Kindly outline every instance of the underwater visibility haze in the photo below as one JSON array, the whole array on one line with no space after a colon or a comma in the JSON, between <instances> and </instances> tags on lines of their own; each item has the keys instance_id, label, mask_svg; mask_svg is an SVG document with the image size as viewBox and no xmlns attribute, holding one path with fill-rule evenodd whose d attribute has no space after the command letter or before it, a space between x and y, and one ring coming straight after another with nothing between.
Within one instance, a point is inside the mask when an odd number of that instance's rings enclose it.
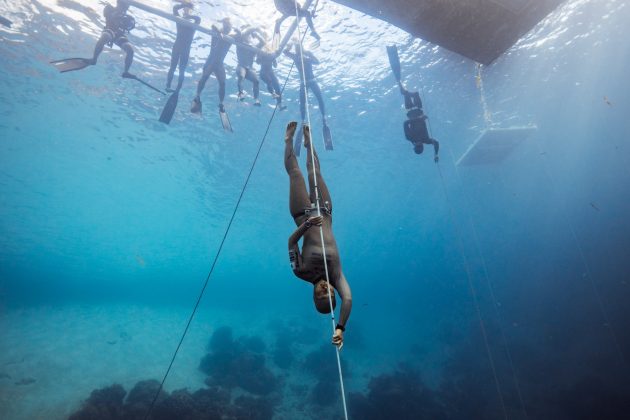
<instances>
[{"instance_id":1,"label":"underwater visibility haze","mask_svg":"<svg viewBox=\"0 0 630 420\"><path fill-rule=\"evenodd\" d=\"M630 414L630 82L630 3L624 0L567 0L487 67L411 35L385 22L327 0L318 1L313 23L321 39L305 34L304 47L320 60L313 70L326 107L324 120L316 97L308 90L311 135L334 206L334 231L344 272L352 291L352 313L345 327L339 361L345 388L343 401L330 317L314 310L312 287L292 274L286 241L296 228L289 211L289 178L284 166L285 129L290 121L300 121L300 78L291 59L281 54L274 69L282 87L282 111L262 81L258 107L249 80L244 80L245 100L238 100L235 47L227 54L225 110L234 132L222 128L216 74L211 76L201 94L202 114L189 112L211 44L210 35L196 31L178 103L169 124L158 121L172 93L163 94L122 75L125 55L118 46L106 46L96 65L63 74L49 62L70 57L90 57L104 27L103 4L88 0L0 0L0 419L342 419L364 419L622 419ZM132 5L135 27L127 37L135 49L131 73L164 92L177 25ZM204 29L229 16L234 27L258 26L270 42L278 12L272 0L194 0L195 10ZM408 115L385 48L397 45L403 86L420 93L430 135L440 142L439 161L434 162L432 145L416 155L402 128ZM483 132L514 128L533 128L504 158L483 165L456 164ZM175 1L141 0L170 14ZM334 150L324 148L324 126L330 130ZM309 153L303 148L298 160L304 172ZM181 343L195 303L199 306ZM284 36L294 18L281 24ZM337 295L336 322L342 301Z\"/></svg>"}]
</instances>

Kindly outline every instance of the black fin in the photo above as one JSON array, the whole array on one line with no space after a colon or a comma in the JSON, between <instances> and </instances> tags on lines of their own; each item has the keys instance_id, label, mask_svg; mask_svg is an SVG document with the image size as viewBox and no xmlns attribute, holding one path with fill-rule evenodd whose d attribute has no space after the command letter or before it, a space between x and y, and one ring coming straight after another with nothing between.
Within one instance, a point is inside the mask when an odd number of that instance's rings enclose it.
<instances>
[{"instance_id":1,"label":"black fin","mask_svg":"<svg viewBox=\"0 0 630 420\"><path fill-rule=\"evenodd\" d=\"M394 44L394 46L387 46L387 51L391 68L398 83L401 81L401 69L400 60L398 54L397 48Z\"/></svg>"},{"instance_id":2,"label":"black fin","mask_svg":"<svg viewBox=\"0 0 630 420\"><path fill-rule=\"evenodd\" d=\"M333 146L332 137L330 130L330 129L327 124L323 124L323 134L325 149L330 151L334 150Z\"/></svg>"},{"instance_id":3,"label":"black fin","mask_svg":"<svg viewBox=\"0 0 630 420\"><path fill-rule=\"evenodd\" d=\"M233 131L228 115L225 111L226 110L219 111L221 122L223 127L226 131L233 132Z\"/></svg>"},{"instance_id":4,"label":"black fin","mask_svg":"<svg viewBox=\"0 0 630 420\"><path fill-rule=\"evenodd\" d=\"M12 24L12 22L8 19L2 16L0 16L0 24L4 25L5 26L10 28Z\"/></svg>"},{"instance_id":5,"label":"black fin","mask_svg":"<svg viewBox=\"0 0 630 420\"><path fill-rule=\"evenodd\" d=\"M76 58L68 58L49 62L58 69L60 73L68 72L73 71L80 70L92 64L92 60L91 59L75 57Z\"/></svg>"},{"instance_id":6,"label":"black fin","mask_svg":"<svg viewBox=\"0 0 630 420\"><path fill-rule=\"evenodd\" d=\"M160 116L159 121L164 123L169 124L173 116L177 106L178 102L179 90L175 90L177 91L173 92L167 101Z\"/></svg>"}]
</instances>

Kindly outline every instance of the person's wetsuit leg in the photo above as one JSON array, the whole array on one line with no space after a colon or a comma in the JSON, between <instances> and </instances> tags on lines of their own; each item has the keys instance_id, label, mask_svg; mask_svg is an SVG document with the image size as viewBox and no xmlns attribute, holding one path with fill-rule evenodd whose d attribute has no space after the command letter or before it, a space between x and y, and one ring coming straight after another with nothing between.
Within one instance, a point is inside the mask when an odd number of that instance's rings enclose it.
<instances>
[{"instance_id":1,"label":"person's wetsuit leg","mask_svg":"<svg viewBox=\"0 0 630 420\"><path fill-rule=\"evenodd\" d=\"M273 71L272 70L269 74L269 75L273 88L278 96L281 97L281 89L279 81L277 77Z\"/></svg>"},{"instance_id":2,"label":"person's wetsuit leg","mask_svg":"<svg viewBox=\"0 0 630 420\"><path fill-rule=\"evenodd\" d=\"M92 64L96 64L96 63L106 44L113 42L113 34L108 31L104 31L101 36L97 42L94 49L92 61Z\"/></svg>"},{"instance_id":3,"label":"person's wetsuit leg","mask_svg":"<svg viewBox=\"0 0 630 420\"><path fill-rule=\"evenodd\" d=\"M246 69L242 66L238 65L236 70L237 82L237 87L238 91L239 99L244 100L243 80L244 80L246 73Z\"/></svg>"},{"instance_id":4,"label":"person's wetsuit leg","mask_svg":"<svg viewBox=\"0 0 630 420\"><path fill-rule=\"evenodd\" d=\"M167 89L170 89L175 70L180 60L180 51L179 46L176 42L173 46L171 56L170 66L167 75L167 81L166 85Z\"/></svg>"},{"instance_id":5,"label":"person's wetsuit leg","mask_svg":"<svg viewBox=\"0 0 630 420\"><path fill-rule=\"evenodd\" d=\"M309 27L311 31L311 35L319 41L320 37L316 30L315 30L313 22L311 13L307 10L303 8L300 8L299 11L300 16L303 16L306 20Z\"/></svg>"},{"instance_id":6,"label":"person's wetsuit leg","mask_svg":"<svg viewBox=\"0 0 630 420\"><path fill-rule=\"evenodd\" d=\"M181 89L185 78L185 71L189 60L190 52L190 44L182 49L179 55L179 60L178 81L177 90Z\"/></svg>"},{"instance_id":7,"label":"person's wetsuit leg","mask_svg":"<svg viewBox=\"0 0 630 420\"><path fill-rule=\"evenodd\" d=\"M325 116L326 114L325 109L325 105L324 103L322 94L318 84L315 80L312 80L308 82L308 88L312 91L316 98L317 99L321 114L323 119L325 120Z\"/></svg>"},{"instance_id":8,"label":"person's wetsuit leg","mask_svg":"<svg viewBox=\"0 0 630 420\"><path fill-rule=\"evenodd\" d=\"M284 162L286 171L289 176L290 182L289 204L291 213L298 226L301 221L297 221L304 216L304 210L310 206L310 201L304 178L299 167L299 165L293 149L293 140L295 129L303 129L293 121L287 127L285 138L285 143Z\"/></svg>"},{"instance_id":9,"label":"person's wetsuit leg","mask_svg":"<svg viewBox=\"0 0 630 420\"><path fill-rule=\"evenodd\" d=\"M256 75L252 70L246 68L245 73L245 78L253 83L253 91L254 99L258 99L259 95L259 81Z\"/></svg>"},{"instance_id":10,"label":"person's wetsuit leg","mask_svg":"<svg viewBox=\"0 0 630 420\"><path fill-rule=\"evenodd\" d=\"M319 158L315 149L311 141L310 130L308 127L304 132L304 146L309 152L307 156L307 168L309 181L310 201L315 204L316 198L315 194L314 173L317 178L317 186L319 190L320 203L324 205L328 202L327 206L331 212L332 210L332 202L328 188L321 174ZM315 170L313 170L313 165L310 150L312 146L315 164Z\"/></svg>"},{"instance_id":11,"label":"person's wetsuit leg","mask_svg":"<svg viewBox=\"0 0 630 420\"><path fill-rule=\"evenodd\" d=\"M405 104L405 108L408 110L414 108L422 109L422 104L419 92L410 92L406 91L404 92Z\"/></svg>"},{"instance_id":12,"label":"person's wetsuit leg","mask_svg":"<svg viewBox=\"0 0 630 420\"><path fill-rule=\"evenodd\" d=\"M130 42L127 41L120 44L119 46L126 54L124 66L124 70L123 74L128 74L129 72L130 67L132 64L134 56L134 50Z\"/></svg>"},{"instance_id":13,"label":"person's wetsuit leg","mask_svg":"<svg viewBox=\"0 0 630 420\"><path fill-rule=\"evenodd\" d=\"M269 93L273 95L275 93L274 90L273 83L270 76L268 71L267 71L263 68L262 67L259 73L260 79L261 80L265 83L265 84Z\"/></svg>"},{"instance_id":14,"label":"person's wetsuit leg","mask_svg":"<svg viewBox=\"0 0 630 420\"><path fill-rule=\"evenodd\" d=\"M222 63L216 67L216 69L215 74L219 84L219 90L218 94L220 102L220 107L221 105L222 107L225 96L226 86L226 74L225 69Z\"/></svg>"}]
</instances>

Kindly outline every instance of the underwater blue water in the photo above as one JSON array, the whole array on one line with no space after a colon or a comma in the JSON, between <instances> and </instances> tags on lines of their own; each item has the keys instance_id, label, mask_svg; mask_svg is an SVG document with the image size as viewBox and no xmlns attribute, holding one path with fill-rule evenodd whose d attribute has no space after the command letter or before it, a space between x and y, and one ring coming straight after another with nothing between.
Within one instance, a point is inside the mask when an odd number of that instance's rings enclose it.
<instances>
[{"instance_id":1,"label":"underwater blue water","mask_svg":"<svg viewBox=\"0 0 630 420\"><path fill-rule=\"evenodd\" d=\"M629 354L630 242L630 162L629 5L623 0L568 0L493 64L480 71L493 126L505 127L535 124L539 130L499 165L459 168L453 164L486 127L475 62L412 37L394 27L326 0L314 22L323 40L313 51L322 63L315 71L323 92L336 150L323 151L319 110L311 108L313 133L335 207L334 229L354 303L343 350L350 417L375 418L396 404L408 413L400 418L618 418L630 408ZM47 62L65 57L89 56L101 29L101 5L86 0L0 1L0 15L14 21L11 29L0 26L0 317L0 349L0 418L67 418L96 387L161 378L214 258L272 114L273 98L263 93L261 109L237 101L233 51L228 55L227 108L235 133L224 132L215 113L217 82L211 77L203 94L204 116L192 116L187 110L209 48L208 36L197 35L178 108L170 126L157 121L167 98L121 77L121 51L106 48L96 67L61 75ZM222 326L231 326L234 336L255 335L265 341L267 364L285 382L276 392L276 418L340 418L343 412L332 380L328 406L311 400L317 380L305 373L309 351L326 345L321 362L335 366L334 349L329 345L330 319L313 311L310 287L291 275L285 243L295 227L288 211L288 180L282 163L284 126L299 117L297 74L291 73L285 92L288 109L275 115L207 289L182 351L192 364L173 366L178 385L164 384L168 392L187 385L191 391L205 386L196 366L212 333ZM17 385L17 378L38 376L37 369L48 369L26 331L38 320L71 308L101 308L124 324L127 306L169 314L146 319L146 334L165 337L161 346L129 342L129 365L88 381L60 406L54 393L71 388L76 372L56 370L57 381ZM138 23L130 38L137 50L132 70L156 86L163 87L176 28L170 23L132 8ZM404 109L384 48L397 43L406 87L420 90L433 135L441 142L441 161L436 166L429 152L416 156L403 134ZM275 18L272 0L197 1L205 26L224 16L269 28ZM293 341L293 367L284 370L272 362L279 337ZM99 367L98 353L58 354L59 365ZM83 342L79 327L59 336L54 330L46 341ZM15 375L15 354L25 354L35 373ZM277 72L282 84L289 73L290 61L281 58ZM420 400L418 388L425 390L424 412L409 402ZM73 325L91 325L87 316L67 319ZM141 369L137 361L155 356L156 362ZM166 11L172 2L152 1Z\"/></svg>"}]
</instances>

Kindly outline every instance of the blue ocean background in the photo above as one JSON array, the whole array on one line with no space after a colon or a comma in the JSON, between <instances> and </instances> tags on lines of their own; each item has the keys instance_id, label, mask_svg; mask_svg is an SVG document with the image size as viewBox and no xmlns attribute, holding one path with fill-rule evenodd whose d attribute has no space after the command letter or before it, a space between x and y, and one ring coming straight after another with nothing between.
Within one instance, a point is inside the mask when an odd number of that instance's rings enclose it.
<instances>
[{"instance_id":1,"label":"blue ocean background","mask_svg":"<svg viewBox=\"0 0 630 420\"><path fill-rule=\"evenodd\" d=\"M329 1L321 1L315 24L322 38L319 48L305 42L322 63L314 70L322 89L336 150L323 151L320 111L311 107L313 136L334 204L334 229L354 303L341 354L350 418L559 419L621 419L630 411L630 312L630 142L629 28L630 4L622 0L568 0L491 65L480 68L484 95L494 127L537 125L537 131L500 164L460 168L454 163L486 128L477 65L470 60L409 35L395 27ZM0 419L63 419L78 411L94 390L120 383L128 392L141 380L162 379L214 259L273 112L273 98L263 93L261 109L237 101L233 51L228 55L227 108L235 133L224 133L215 111L217 86L211 77L203 94L203 117L187 112L209 48L209 37L197 34L180 103L170 126L157 121L167 98L121 76L123 56L119 49L105 49L96 67L60 75L49 60L90 55L102 28L101 4L85 0L0 1L0 14L14 23L0 30ZM313 309L310 286L292 276L285 242L295 227L288 210L288 179L283 166L284 129L290 120L299 120L298 76L283 57L276 72L282 84L288 76L285 98L288 109L274 116L197 313L165 385L165 391L205 389L209 375L199 369L200 361L211 351L210 340L233 335L237 351L255 353L270 374L268 391L254 392L223 384L233 406L240 395L257 409L230 418L343 418L330 320ZM132 71L158 87L164 86L176 27L172 23L132 8L138 26L129 38L137 49ZM398 44L405 86L420 91L433 135L441 142L441 161L435 165L429 150L418 157L403 136L404 105L388 63L385 45ZM224 16L270 30L276 16L272 0L196 1L205 27ZM171 1L145 1L168 11ZM237 373L255 379L259 369Z\"/></svg>"}]
</instances>

